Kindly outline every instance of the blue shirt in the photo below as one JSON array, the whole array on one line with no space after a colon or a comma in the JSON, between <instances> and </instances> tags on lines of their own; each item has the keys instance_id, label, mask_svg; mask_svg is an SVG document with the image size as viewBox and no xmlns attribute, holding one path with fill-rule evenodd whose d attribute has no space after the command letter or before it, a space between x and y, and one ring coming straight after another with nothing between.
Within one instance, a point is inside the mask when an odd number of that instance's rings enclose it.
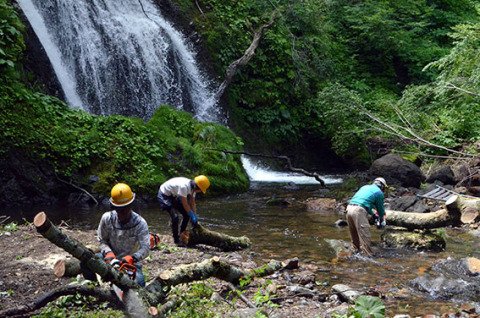
<instances>
[{"instance_id":1,"label":"blue shirt","mask_svg":"<svg viewBox=\"0 0 480 318\"><path fill-rule=\"evenodd\" d=\"M362 206L369 214L373 215L372 207L376 209L381 220L385 216L384 201L384 194L378 186L374 184L369 184L371 185L366 185L362 187L358 190L348 204L356 204Z\"/></svg>"}]
</instances>

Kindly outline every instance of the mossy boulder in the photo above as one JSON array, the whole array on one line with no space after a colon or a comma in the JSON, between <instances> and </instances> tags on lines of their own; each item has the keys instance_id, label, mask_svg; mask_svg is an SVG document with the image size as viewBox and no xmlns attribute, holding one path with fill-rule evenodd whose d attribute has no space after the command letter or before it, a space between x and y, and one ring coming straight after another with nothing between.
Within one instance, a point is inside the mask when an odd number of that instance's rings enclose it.
<instances>
[{"instance_id":1,"label":"mossy boulder","mask_svg":"<svg viewBox=\"0 0 480 318\"><path fill-rule=\"evenodd\" d=\"M439 234L434 231L423 230L423 231L418 230L410 231L403 228L396 227L394 228L389 228L384 231L381 236L382 246L390 248L411 248L416 250L429 251L441 251L445 249L446 245L445 239Z\"/></svg>"}]
</instances>

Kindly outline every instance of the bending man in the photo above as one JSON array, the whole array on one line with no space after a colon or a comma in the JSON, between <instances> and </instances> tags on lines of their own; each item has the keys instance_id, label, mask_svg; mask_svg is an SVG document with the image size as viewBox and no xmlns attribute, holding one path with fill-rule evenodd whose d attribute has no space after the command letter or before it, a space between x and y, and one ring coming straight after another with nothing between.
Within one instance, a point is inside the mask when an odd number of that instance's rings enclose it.
<instances>
[{"instance_id":1,"label":"bending man","mask_svg":"<svg viewBox=\"0 0 480 318\"><path fill-rule=\"evenodd\" d=\"M193 226L197 226L198 220L196 213L195 194L201 192L205 193L210 184L209 179L203 175L199 175L192 180L184 177L176 177L167 181L161 185L158 194L158 199L161 209L168 212L171 218L172 233L175 244L181 246L182 244L179 239L179 233L178 229L179 217L177 212L182 215L182 222L180 228L180 233L186 230L189 221L191 218Z\"/></svg>"},{"instance_id":2,"label":"bending man","mask_svg":"<svg viewBox=\"0 0 480 318\"><path fill-rule=\"evenodd\" d=\"M353 247L355 252L362 251L368 256L372 256L371 244L370 225L368 219L368 214L372 215L376 218L379 218L379 228L384 228L386 223L385 218L384 197L384 193L388 186L384 178L379 177L374 180L373 184L363 186L358 190L350 201L347 207L347 215L346 215ZM375 208L378 213L377 217L371 208Z\"/></svg>"}]
</instances>

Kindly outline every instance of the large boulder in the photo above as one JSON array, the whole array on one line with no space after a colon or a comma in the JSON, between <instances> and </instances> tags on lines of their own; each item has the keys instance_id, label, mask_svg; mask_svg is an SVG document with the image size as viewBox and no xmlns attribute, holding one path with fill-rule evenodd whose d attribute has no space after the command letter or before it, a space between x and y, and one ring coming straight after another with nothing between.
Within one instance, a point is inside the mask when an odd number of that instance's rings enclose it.
<instances>
[{"instance_id":1,"label":"large boulder","mask_svg":"<svg viewBox=\"0 0 480 318\"><path fill-rule=\"evenodd\" d=\"M420 188L421 183L425 181L425 177L420 168L411 162L404 159L398 155L394 154L388 154L374 161L368 172L373 177L381 176L385 178L388 184L400 185L404 187L411 187Z\"/></svg>"},{"instance_id":2,"label":"large boulder","mask_svg":"<svg viewBox=\"0 0 480 318\"><path fill-rule=\"evenodd\" d=\"M450 166L445 166L437 169L430 174L426 180L427 183L434 183L435 181L439 181L446 185L455 185L456 181L454 173Z\"/></svg>"}]
</instances>

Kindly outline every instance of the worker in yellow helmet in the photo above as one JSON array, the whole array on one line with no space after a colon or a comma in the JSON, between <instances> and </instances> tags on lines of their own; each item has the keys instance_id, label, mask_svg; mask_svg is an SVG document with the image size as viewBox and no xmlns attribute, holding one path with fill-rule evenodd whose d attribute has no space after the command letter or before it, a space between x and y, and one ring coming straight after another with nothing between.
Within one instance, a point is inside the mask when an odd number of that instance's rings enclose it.
<instances>
[{"instance_id":1,"label":"worker in yellow helmet","mask_svg":"<svg viewBox=\"0 0 480 318\"><path fill-rule=\"evenodd\" d=\"M158 199L161 209L168 212L171 218L172 233L175 244L179 246L184 245L180 242L178 229L179 217L177 212L182 215L182 222L180 228L180 233L186 230L189 220L192 220L192 225L196 227L198 220L196 210L195 197L196 193L206 193L206 191L210 185L209 179L203 175L199 175L192 179L181 177L172 178L161 185L158 192Z\"/></svg>"},{"instance_id":2,"label":"worker in yellow helmet","mask_svg":"<svg viewBox=\"0 0 480 318\"><path fill-rule=\"evenodd\" d=\"M147 223L140 215L133 211L133 203L135 199L135 194L127 184L123 183L117 183L111 190L111 195L110 202L113 208L112 211L104 213L97 230L97 234L101 252L99 256L112 266L120 269L127 268L129 276L137 282L140 286L145 287L145 282L140 261L149 254L150 246L150 235ZM96 276L85 264L81 264L83 274L88 280L96 281Z\"/></svg>"}]
</instances>

